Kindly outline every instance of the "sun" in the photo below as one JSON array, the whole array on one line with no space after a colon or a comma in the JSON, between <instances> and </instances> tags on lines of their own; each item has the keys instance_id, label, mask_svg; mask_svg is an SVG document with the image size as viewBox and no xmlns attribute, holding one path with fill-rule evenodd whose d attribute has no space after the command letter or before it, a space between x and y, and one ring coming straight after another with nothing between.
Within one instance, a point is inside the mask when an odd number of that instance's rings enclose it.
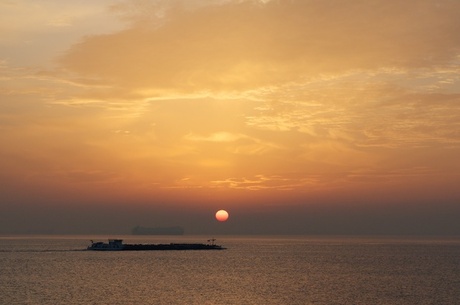
<instances>
[{"instance_id":1,"label":"sun","mask_svg":"<svg viewBox=\"0 0 460 305\"><path fill-rule=\"evenodd\" d=\"M220 210L216 212L215 216L217 220L221 222L225 222L228 219L229 215L227 211L223 210Z\"/></svg>"}]
</instances>

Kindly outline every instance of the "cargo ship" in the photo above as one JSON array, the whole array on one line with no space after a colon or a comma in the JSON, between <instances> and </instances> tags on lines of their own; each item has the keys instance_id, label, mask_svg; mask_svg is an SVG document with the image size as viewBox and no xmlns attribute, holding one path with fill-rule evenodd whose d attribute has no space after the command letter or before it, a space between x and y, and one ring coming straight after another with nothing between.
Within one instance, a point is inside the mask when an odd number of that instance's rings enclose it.
<instances>
[{"instance_id":1,"label":"cargo ship","mask_svg":"<svg viewBox=\"0 0 460 305\"><path fill-rule=\"evenodd\" d=\"M210 239L207 244L199 243L180 243L158 244L123 244L123 240L119 239L109 239L108 243L102 242L97 242L91 241L91 245L87 247L87 250L98 251L140 251L181 250L222 250L227 249L219 245L215 245L215 239Z\"/></svg>"}]
</instances>

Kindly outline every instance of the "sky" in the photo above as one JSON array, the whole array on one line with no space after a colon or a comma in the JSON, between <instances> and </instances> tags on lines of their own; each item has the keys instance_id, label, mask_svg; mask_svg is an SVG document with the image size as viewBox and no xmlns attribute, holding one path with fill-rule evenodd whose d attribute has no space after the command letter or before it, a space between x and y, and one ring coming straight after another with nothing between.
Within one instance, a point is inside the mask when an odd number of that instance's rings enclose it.
<instances>
[{"instance_id":1,"label":"sky","mask_svg":"<svg viewBox=\"0 0 460 305\"><path fill-rule=\"evenodd\" d=\"M69 1L49 0L0 0L0 234L126 234L135 226L184 226L186 234L399 234L460 235L460 4L457 0L131 0ZM218 223L213 216L221 208L231 214L227 222Z\"/></svg>"}]
</instances>

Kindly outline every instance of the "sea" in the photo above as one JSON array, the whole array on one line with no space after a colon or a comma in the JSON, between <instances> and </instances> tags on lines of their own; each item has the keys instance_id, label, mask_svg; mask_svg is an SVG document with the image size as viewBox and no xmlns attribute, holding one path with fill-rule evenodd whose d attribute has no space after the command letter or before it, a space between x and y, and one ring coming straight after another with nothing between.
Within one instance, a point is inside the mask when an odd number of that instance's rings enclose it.
<instances>
[{"instance_id":1,"label":"sea","mask_svg":"<svg viewBox=\"0 0 460 305\"><path fill-rule=\"evenodd\" d=\"M228 248L221 251L141 251L101 252L85 250L92 240L106 241L109 237L123 239L125 243L152 243L189 242L206 243L210 236L0 236L0 305L28 304L32 305L57 304L75 305L80 304L242 304L314 304L318 305L345 304L419 304L460 304L460 237L392 237L316 236L214 236L216 243Z\"/></svg>"}]
</instances>

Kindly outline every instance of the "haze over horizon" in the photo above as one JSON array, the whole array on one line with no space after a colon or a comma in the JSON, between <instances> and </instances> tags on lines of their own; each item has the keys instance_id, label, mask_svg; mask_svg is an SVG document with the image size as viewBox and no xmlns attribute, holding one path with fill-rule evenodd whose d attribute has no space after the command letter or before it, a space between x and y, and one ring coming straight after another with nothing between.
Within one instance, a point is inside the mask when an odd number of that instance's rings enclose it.
<instances>
[{"instance_id":1,"label":"haze over horizon","mask_svg":"<svg viewBox=\"0 0 460 305\"><path fill-rule=\"evenodd\" d=\"M160 0L42 1L0 1L0 234L128 234L134 226L183 226L187 234L377 234L460 235L460 1L448 0L367 1L309 0ZM230 213L229 221L218 224L213 215L221 208Z\"/></svg>"}]
</instances>

